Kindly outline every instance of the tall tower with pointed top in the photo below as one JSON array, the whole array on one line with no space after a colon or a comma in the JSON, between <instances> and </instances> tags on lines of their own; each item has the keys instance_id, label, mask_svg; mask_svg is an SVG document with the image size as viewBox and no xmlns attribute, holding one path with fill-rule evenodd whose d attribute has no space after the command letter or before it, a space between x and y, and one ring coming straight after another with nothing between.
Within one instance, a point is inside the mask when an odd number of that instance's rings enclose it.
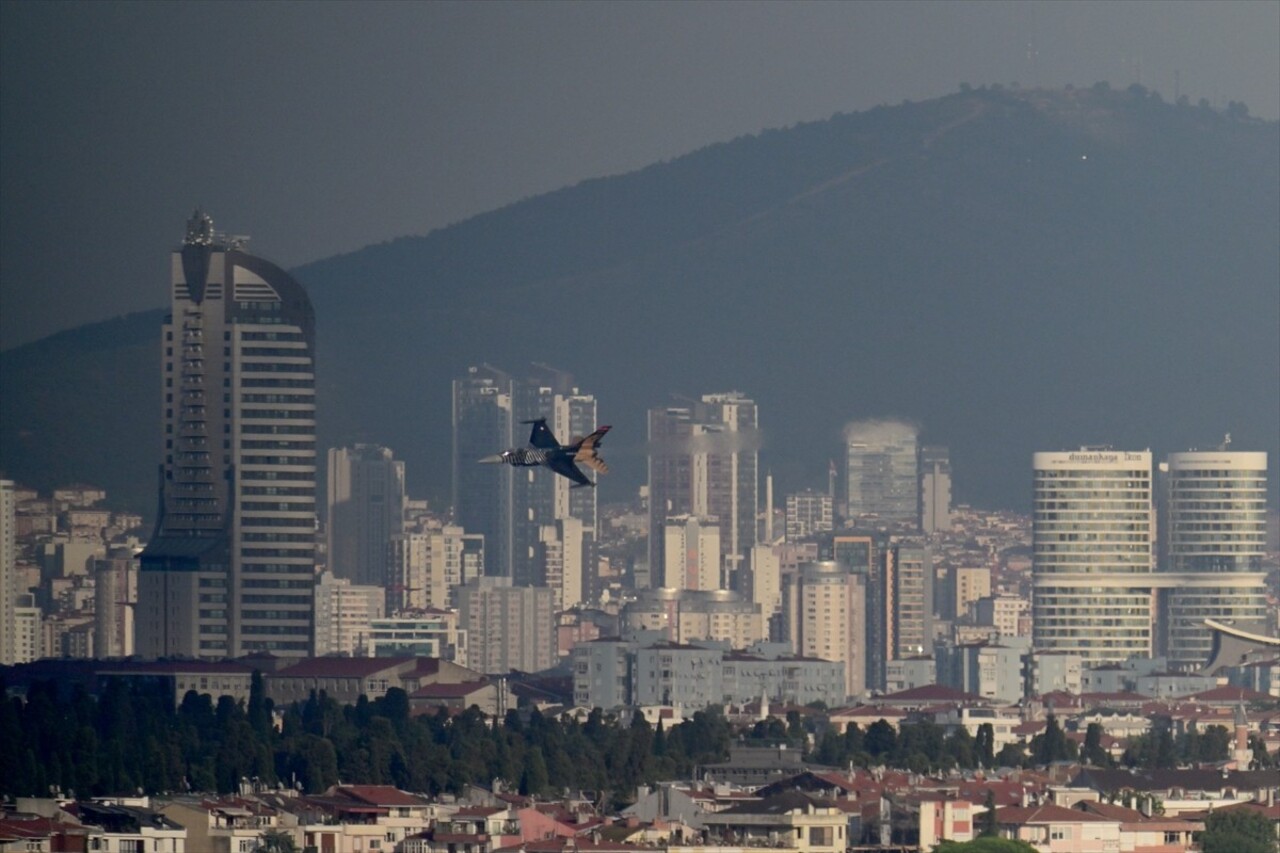
<instances>
[{"instance_id":1,"label":"tall tower with pointed top","mask_svg":"<svg viewBox=\"0 0 1280 853\"><path fill-rule=\"evenodd\" d=\"M243 250L242 240L220 237L209 216L197 210L188 223L185 238L171 260L171 310L163 327L161 397L163 441L157 526L141 558L135 623L135 650L144 657L222 658L263 651L283 656L304 656L312 653L314 576L316 551L315 338L313 309L303 288L282 269Z\"/></svg>"}]
</instances>

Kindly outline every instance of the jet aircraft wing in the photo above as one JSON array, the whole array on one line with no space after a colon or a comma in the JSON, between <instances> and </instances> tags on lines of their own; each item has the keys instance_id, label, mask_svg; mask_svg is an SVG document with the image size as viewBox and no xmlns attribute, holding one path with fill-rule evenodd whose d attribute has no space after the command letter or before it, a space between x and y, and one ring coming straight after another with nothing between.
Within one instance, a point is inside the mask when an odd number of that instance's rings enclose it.
<instances>
[{"instance_id":1,"label":"jet aircraft wing","mask_svg":"<svg viewBox=\"0 0 1280 853\"><path fill-rule=\"evenodd\" d=\"M551 470L575 482L576 486L591 486L595 485L589 478L585 476L569 457L560 455L551 455L545 463Z\"/></svg>"}]
</instances>

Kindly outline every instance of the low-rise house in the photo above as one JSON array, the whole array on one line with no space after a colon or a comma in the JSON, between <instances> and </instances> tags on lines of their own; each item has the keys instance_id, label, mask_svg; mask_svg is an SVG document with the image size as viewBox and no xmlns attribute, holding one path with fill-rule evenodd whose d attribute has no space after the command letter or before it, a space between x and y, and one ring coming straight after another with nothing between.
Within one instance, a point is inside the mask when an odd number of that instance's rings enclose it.
<instances>
[{"instance_id":1,"label":"low-rise house","mask_svg":"<svg viewBox=\"0 0 1280 853\"><path fill-rule=\"evenodd\" d=\"M234 797L212 799L182 797L156 803L156 810L188 830L187 845L191 851L206 851L210 853L248 853L257 847L265 832L280 828L279 811L257 800Z\"/></svg>"},{"instance_id":2,"label":"low-rise house","mask_svg":"<svg viewBox=\"0 0 1280 853\"><path fill-rule=\"evenodd\" d=\"M1051 804L997 808L995 816L998 836L1024 841L1043 853L1117 853L1120 849L1120 821L1114 818Z\"/></svg>"},{"instance_id":3,"label":"low-rise house","mask_svg":"<svg viewBox=\"0 0 1280 853\"><path fill-rule=\"evenodd\" d=\"M1204 820L1190 820L1186 818L1149 814L1120 805L1098 802L1081 802L1074 806L1076 810L1117 820L1120 824L1120 852L1125 853L1179 853L1194 848L1196 834L1204 830Z\"/></svg>"},{"instance_id":4,"label":"low-rise house","mask_svg":"<svg viewBox=\"0 0 1280 853\"><path fill-rule=\"evenodd\" d=\"M707 845L760 846L766 845L808 853L842 853L850 843L847 837L847 818L844 812L829 801L819 799L797 791L788 791L771 797L741 803L717 813L704 816Z\"/></svg>"},{"instance_id":5,"label":"low-rise house","mask_svg":"<svg viewBox=\"0 0 1280 853\"><path fill-rule=\"evenodd\" d=\"M1078 788L1088 787L1098 792L1102 800L1116 800L1128 795L1134 797L1141 795L1154 796L1160 800L1165 814L1171 816L1251 802L1273 802L1280 793L1280 775L1272 771L1248 771L1208 769L1172 769L1128 770L1085 767L1071 781L1071 786Z\"/></svg>"},{"instance_id":6,"label":"low-rise house","mask_svg":"<svg viewBox=\"0 0 1280 853\"><path fill-rule=\"evenodd\" d=\"M86 829L86 850L104 853L186 853L187 829L181 825L144 805L127 805L110 802L78 802L64 806L64 811L76 818Z\"/></svg>"}]
</instances>

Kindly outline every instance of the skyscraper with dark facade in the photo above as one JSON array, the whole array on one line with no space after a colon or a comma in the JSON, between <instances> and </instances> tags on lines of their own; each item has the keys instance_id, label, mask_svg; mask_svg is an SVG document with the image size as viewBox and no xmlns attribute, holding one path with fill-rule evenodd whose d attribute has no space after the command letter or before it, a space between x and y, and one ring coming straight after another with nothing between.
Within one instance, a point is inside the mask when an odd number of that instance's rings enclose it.
<instances>
[{"instance_id":1,"label":"skyscraper with dark facade","mask_svg":"<svg viewBox=\"0 0 1280 853\"><path fill-rule=\"evenodd\" d=\"M402 532L405 501L404 462L394 459L390 449L374 445L359 444L349 448L331 448L328 454L327 525L327 566L337 577L349 579L355 584L381 586L387 583L388 550L393 537Z\"/></svg>"},{"instance_id":2,"label":"skyscraper with dark facade","mask_svg":"<svg viewBox=\"0 0 1280 853\"><path fill-rule=\"evenodd\" d=\"M852 423L845 429L847 489L846 494L845 519L850 522L866 520L914 527L918 522L918 429L915 425L901 421L877 420Z\"/></svg>"},{"instance_id":3,"label":"skyscraper with dark facade","mask_svg":"<svg viewBox=\"0 0 1280 853\"><path fill-rule=\"evenodd\" d=\"M262 651L284 656L310 655L313 641L313 591L316 553L315 326L311 304L303 288L280 267L244 251L241 241L214 233L212 219L198 211L188 223L186 237L171 259L171 309L163 327L161 388L164 441L157 526L141 558L135 626L138 655L218 658Z\"/></svg>"}]
</instances>

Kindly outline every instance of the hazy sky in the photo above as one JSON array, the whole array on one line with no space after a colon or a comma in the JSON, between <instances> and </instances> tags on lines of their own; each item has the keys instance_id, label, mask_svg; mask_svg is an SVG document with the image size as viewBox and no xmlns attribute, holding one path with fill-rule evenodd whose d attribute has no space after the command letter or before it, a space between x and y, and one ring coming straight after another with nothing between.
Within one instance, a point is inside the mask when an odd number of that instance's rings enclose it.
<instances>
[{"instance_id":1,"label":"hazy sky","mask_svg":"<svg viewBox=\"0 0 1280 853\"><path fill-rule=\"evenodd\" d=\"M0 350L73 326L166 303L166 251L176 244L192 207L203 204L221 230L253 236L253 251L287 267L432 228L585 178L620 173L743 134L888 103L940 96L964 82L1054 86L1141 82L1166 96L1245 101L1252 113L1274 121L1280 113L1280 2L788 2L371 3L5 2L0 16Z\"/></svg>"}]
</instances>

